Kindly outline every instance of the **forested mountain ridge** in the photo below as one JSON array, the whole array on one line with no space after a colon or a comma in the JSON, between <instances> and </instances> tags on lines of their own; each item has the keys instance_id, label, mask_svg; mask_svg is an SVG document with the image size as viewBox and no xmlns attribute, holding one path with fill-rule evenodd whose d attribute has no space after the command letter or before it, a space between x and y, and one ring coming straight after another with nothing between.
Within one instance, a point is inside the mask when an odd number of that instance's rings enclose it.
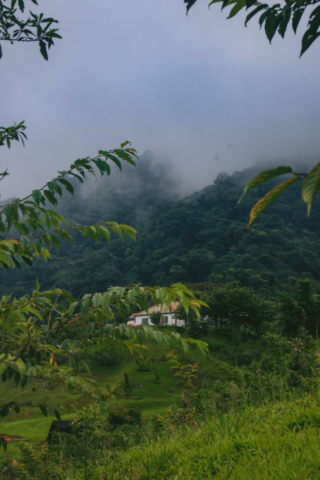
<instances>
[{"instance_id":1,"label":"forested mountain ridge","mask_svg":"<svg viewBox=\"0 0 320 480\"><path fill-rule=\"evenodd\" d=\"M254 177L262 168L256 167L237 172L232 175L220 174L212 185L178 201L178 187L172 174L162 166L151 162L151 153L143 155L137 170L127 169L115 182L111 176L104 188L99 187L87 193L89 201L81 195L78 187L75 196L61 202L59 210L68 220L83 223L96 223L111 220L129 224L138 229L137 243L115 239L108 245L102 242L97 244L90 240L77 237L73 245L62 245L60 252L54 252L52 258L47 264L40 260L33 269L25 268L0 274L0 287L3 295L13 291L15 297L30 292L37 277L44 288L55 286L69 289L77 297L89 292L104 291L111 285L127 285L138 283L167 285L174 282L195 283L206 281L224 283L236 280L271 298L276 296L278 291L290 291L298 278L308 277L314 280L316 291L320 286L320 218L320 203L316 200L312 208L311 217L307 217L305 205L301 199L300 185L295 185L268 208L254 223L249 230L245 231L251 209L255 202L270 189L270 183L248 193L239 206L237 203L247 180Z\"/></svg>"}]
</instances>

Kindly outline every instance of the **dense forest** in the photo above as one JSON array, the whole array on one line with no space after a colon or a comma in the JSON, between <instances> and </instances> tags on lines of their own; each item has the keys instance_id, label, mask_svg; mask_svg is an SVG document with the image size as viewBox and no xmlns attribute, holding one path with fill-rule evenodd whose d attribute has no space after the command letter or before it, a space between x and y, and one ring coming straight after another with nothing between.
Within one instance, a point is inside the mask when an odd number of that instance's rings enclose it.
<instances>
[{"instance_id":1,"label":"dense forest","mask_svg":"<svg viewBox=\"0 0 320 480\"><path fill-rule=\"evenodd\" d=\"M236 280L268 298L274 298L279 291L292 292L298 278L310 278L317 292L320 285L319 235L320 231L320 204L316 200L309 218L299 192L300 185L293 186L261 215L249 230L245 230L251 207L270 187L270 182L248 194L239 206L238 202L246 182L261 170L261 165L228 175L221 172L213 183L202 190L181 199L181 183L171 170L169 165L156 161L150 151L141 156L136 169L129 166L120 173L103 179L97 184L88 182L86 190L74 180L75 195L62 197L58 211L71 221L82 224L91 224L112 220L128 224L138 229L137 241L114 239L111 244L99 243L78 236L74 236L74 243L61 245L60 251L51 251L52 257L46 264L41 258L32 269L26 267L0 273L1 294L20 296L30 292L38 278L42 288L60 287L69 289L77 298L88 292L104 291L111 285L121 286L136 283L167 285L176 282L192 284L207 281L217 284L228 283Z\"/></svg>"}]
</instances>

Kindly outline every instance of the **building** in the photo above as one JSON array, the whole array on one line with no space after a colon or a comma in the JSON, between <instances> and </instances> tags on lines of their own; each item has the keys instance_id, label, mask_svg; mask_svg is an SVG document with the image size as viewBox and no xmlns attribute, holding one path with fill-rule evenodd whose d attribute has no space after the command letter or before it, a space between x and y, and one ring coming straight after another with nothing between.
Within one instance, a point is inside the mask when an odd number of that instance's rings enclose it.
<instances>
[{"instance_id":1,"label":"building","mask_svg":"<svg viewBox=\"0 0 320 480\"><path fill-rule=\"evenodd\" d=\"M137 313L133 314L128 318L127 325L132 325L136 326L141 325L154 325L151 321L150 317L152 313L159 312L162 314L160 324L165 325L169 325L184 326L186 321L177 319L175 313L180 302L171 302L170 310L167 305L155 305L149 308L148 311L144 310Z\"/></svg>"}]
</instances>

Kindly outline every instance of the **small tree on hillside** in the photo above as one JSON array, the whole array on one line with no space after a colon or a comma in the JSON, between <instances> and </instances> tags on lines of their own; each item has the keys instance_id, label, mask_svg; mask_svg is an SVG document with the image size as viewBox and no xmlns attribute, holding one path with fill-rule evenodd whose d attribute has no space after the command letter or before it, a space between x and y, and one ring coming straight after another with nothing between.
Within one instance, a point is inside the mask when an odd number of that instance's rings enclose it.
<instances>
[{"instance_id":1,"label":"small tree on hillside","mask_svg":"<svg viewBox=\"0 0 320 480\"><path fill-rule=\"evenodd\" d=\"M158 325L160 324L162 315L161 312L154 312L150 315L150 319L153 325Z\"/></svg>"}]
</instances>

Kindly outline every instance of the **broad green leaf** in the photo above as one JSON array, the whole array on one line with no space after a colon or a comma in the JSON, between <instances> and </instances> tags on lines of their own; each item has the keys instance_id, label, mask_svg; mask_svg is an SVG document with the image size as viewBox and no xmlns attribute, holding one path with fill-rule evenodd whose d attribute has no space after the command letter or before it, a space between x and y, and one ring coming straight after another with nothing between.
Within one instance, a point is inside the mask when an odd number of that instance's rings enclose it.
<instances>
[{"instance_id":1,"label":"broad green leaf","mask_svg":"<svg viewBox=\"0 0 320 480\"><path fill-rule=\"evenodd\" d=\"M105 337L108 338L110 338L111 335L113 330L113 326L110 324L105 325L102 329L104 338Z\"/></svg>"},{"instance_id":2,"label":"broad green leaf","mask_svg":"<svg viewBox=\"0 0 320 480\"><path fill-rule=\"evenodd\" d=\"M320 35L320 32L316 32L316 34L311 28L307 30L303 36L302 41L302 46L300 54L300 58L312 44Z\"/></svg>"},{"instance_id":3,"label":"broad green leaf","mask_svg":"<svg viewBox=\"0 0 320 480\"><path fill-rule=\"evenodd\" d=\"M60 178L58 181L65 186L68 191L72 194L74 194L74 189L71 183L65 179L64 178Z\"/></svg>"},{"instance_id":4,"label":"broad green leaf","mask_svg":"<svg viewBox=\"0 0 320 480\"><path fill-rule=\"evenodd\" d=\"M180 338L180 342L184 353L187 354L189 350L189 346L186 340L182 338Z\"/></svg>"},{"instance_id":5,"label":"broad green leaf","mask_svg":"<svg viewBox=\"0 0 320 480\"><path fill-rule=\"evenodd\" d=\"M136 334L137 340L140 345L143 345L144 344L146 335L144 330L142 329L138 329L136 332Z\"/></svg>"},{"instance_id":6,"label":"broad green leaf","mask_svg":"<svg viewBox=\"0 0 320 480\"><path fill-rule=\"evenodd\" d=\"M300 22L302 16L305 10L305 7L298 9L293 13L292 22L292 28L295 34L296 34L297 29Z\"/></svg>"},{"instance_id":7,"label":"broad green leaf","mask_svg":"<svg viewBox=\"0 0 320 480\"><path fill-rule=\"evenodd\" d=\"M268 4L261 4L247 15L245 22L245 26L247 26L247 24L250 20L254 16L260 11L263 9L264 9L268 8Z\"/></svg>"},{"instance_id":8,"label":"broad green leaf","mask_svg":"<svg viewBox=\"0 0 320 480\"><path fill-rule=\"evenodd\" d=\"M39 42L39 46L41 54L45 60L48 60L48 57L46 45L44 41L40 40Z\"/></svg>"},{"instance_id":9,"label":"broad green leaf","mask_svg":"<svg viewBox=\"0 0 320 480\"><path fill-rule=\"evenodd\" d=\"M165 342L169 348L169 349L173 349L175 346L175 342L174 338L170 335L165 334L164 337Z\"/></svg>"},{"instance_id":10,"label":"broad green leaf","mask_svg":"<svg viewBox=\"0 0 320 480\"><path fill-rule=\"evenodd\" d=\"M318 163L309 173L305 179L302 188L302 194L303 200L307 203L308 207L308 215L309 217L313 201L317 192L320 188L320 163Z\"/></svg>"},{"instance_id":11,"label":"broad green leaf","mask_svg":"<svg viewBox=\"0 0 320 480\"><path fill-rule=\"evenodd\" d=\"M184 3L186 4L187 14L188 12L192 6L196 3L197 0L184 0Z\"/></svg>"},{"instance_id":12,"label":"broad green leaf","mask_svg":"<svg viewBox=\"0 0 320 480\"><path fill-rule=\"evenodd\" d=\"M8 258L5 254L1 253L0 254L0 262L7 266L7 267L11 268L12 266L11 261L10 263L9 256Z\"/></svg>"},{"instance_id":13,"label":"broad green leaf","mask_svg":"<svg viewBox=\"0 0 320 480\"><path fill-rule=\"evenodd\" d=\"M46 407L42 405L39 405L39 407L41 411L42 414L46 417L48 416L48 412Z\"/></svg>"},{"instance_id":14,"label":"broad green leaf","mask_svg":"<svg viewBox=\"0 0 320 480\"><path fill-rule=\"evenodd\" d=\"M246 6L246 5L245 1L240 1L236 3L231 10L228 17L226 18L230 19L236 15L240 10Z\"/></svg>"},{"instance_id":15,"label":"broad green leaf","mask_svg":"<svg viewBox=\"0 0 320 480\"><path fill-rule=\"evenodd\" d=\"M258 3L256 0L246 0L246 3L247 9Z\"/></svg>"},{"instance_id":16,"label":"broad green leaf","mask_svg":"<svg viewBox=\"0 0 320 480\"><path fill-rule=\"evenodd\" d=\"M107 292L103 294L101 301L101 307L104 309L109 305L110 301L111 298L109 293Z\"/></svg>"},{"instance_id":17,"label":"broad green leaf","mask_svg":"<svg viewBox=\"0 0 320 480\"><path fill-rule=\"evenodd\" d=\"M55 416L55 410L53 406L51 405L47 405L47 406L50 416Z\"/></svg>"},{"instance_id":18,"label":"broad green leaf","mask_svg":"<svg viewBox=\"0 0 320 480\"><path fill-rule=\"evenodd\" d=\"M54 409L54 415L57 419L59 422L61 419L61 418L60 414L58 410Z\"/></svg>"},{"instance_id":19,"label":"broad green leaf","mask_svg":"<svg viewBox=\"0 0 320 480\"><path fill-rule=\"evenodd\" d=\"M271 179L284 174L292 173L292 168L290 167L281 166L274 169L266 170L257 175L254 179L250 180L245 186L244 191L241 197L238 202L238 204L239 204L246 193L252 189L265 182Z\"/></svg>"},{"instance_id":20,"label":"broad green leaf","mask_svg":"<svg viewBox=\"0 0 320 480\"><path fill-rule=\"evenodd\" d=\"M40 191L41 190L33 190L32 193L32 197L36 204L39 205L42 200L42 195Z\"/></svg>"},{"instance_id":21,"label":"broad green leaf","mask_svg":"<svg viewBox=\"0 0 320 480\"><path fill-rule=\"evenodd\" d=\"M276 14L274 11L267 16L265 24L265 32L270 44L283 18L282 13Z\"/></svg>"},{"instance_id":22,"label":"broad green leaf","mask_svg":"<svg viewBox=\"0 0 320 480\"><path fill-rule=\"evenodd\" d=\"M163 336L162 332L155 330L153 332L155 340L156 340L158 344L161 344L163 340Z\"/></svg>"},{"instance_id":23,"label":"broad green leaf","mask_svg":"<svg viewBox=\"0 0 320 480\"><path fill-rule=\"evenodd\" d=\"M102 294L100 293L96 293L93 295L92 302L93 305L95 309L96 308L101 304L102 298Z\"/></svg>"},{"instance_id":24,"label":"broad green leaf","mask_svg":"<svg viewBox=\"0 0 320 480\"><path fill-rule=\"evenodd\" d=\"M296 182L301 180L301 177L296 176L287 180L276 187L269 192L261 199L260 199L252 209L250 213L250 220L248 226L245 228L248 229L252 223L262 212L265 208L269 205L280 195L288 188Z\"/></svg>"},{"instance_id":25,"label":"broad green leaf","mask_svg":"<svg viewBox=\"0 0 320 480\"><path fill-rule=\"evenodd\" d=\"M95 325L94 323L89 323L91 324L87 325L86 330L86 335L88 339L91 336L94 329Z\"/></svg>"},{"instance_id":26,"label":"broad green leaf","mask_svg":"<svg viewBox=\"0 0 320 480\"><path fill-rule=\"evenodd\" d=\"M43 192L45 196L48 200L48 201L54 205L56 205L58 203L56 198L55 198L53 193L49 190L44 190L44 192Z\"/></svg>"},{"instance_id":27,"label":"broad green leaf","mask_svg":"<svg viewBox=\"0 0 320 480\"><path fill-rule=\"evenodd\" d=\"M177 283L173 284L172 283L171 287L175 287L182 291L186 294L194 298L194 295L192 291L188 289L185 285Z\"/></svg>"},{"instance_id":28,"label":"broad green leaf","mask_svg":"<svg viewBox=\"0 0 320 480\"><path fill-rule=\"evenodd\" d=\"M51 241L55 249L58 250L60 249L60 244L58 238L53 235L51 235Z\"/></svg>"}]
</instances>

